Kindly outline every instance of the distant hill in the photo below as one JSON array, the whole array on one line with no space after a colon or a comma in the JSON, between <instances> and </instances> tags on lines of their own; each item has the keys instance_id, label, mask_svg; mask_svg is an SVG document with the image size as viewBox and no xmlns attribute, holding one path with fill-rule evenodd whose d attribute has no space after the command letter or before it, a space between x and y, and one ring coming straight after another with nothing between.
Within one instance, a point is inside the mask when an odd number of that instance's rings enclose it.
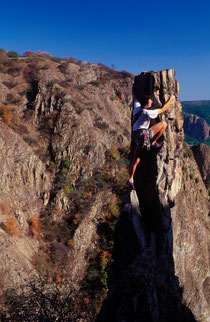
<instances>
[{"instance_id":1,"label":"distant hill","mask_svg":"<svg viewBox=\"0 0 210 322\"><path fill-rule=\"evenodd\" d=\"M201 101L185 101L181 102L182 104L184 114L185 113L197 115L206 120L209 126L210 124L210 100L205 100Z\"/></svg>"},{"instance_id":2,"label":"distant hill","mask_svg":"<svg viewBox=\"0 0 210 322\"><path fill-rule=\"evenodd\" d=\"M187 141L190 145L204 143L210 146L209 132L208 128L210 124L210 100L205 100L201 101L185 101L181 102L182 104L184 117L184 121L185 141Z\"/></svg>"}]
</instances>

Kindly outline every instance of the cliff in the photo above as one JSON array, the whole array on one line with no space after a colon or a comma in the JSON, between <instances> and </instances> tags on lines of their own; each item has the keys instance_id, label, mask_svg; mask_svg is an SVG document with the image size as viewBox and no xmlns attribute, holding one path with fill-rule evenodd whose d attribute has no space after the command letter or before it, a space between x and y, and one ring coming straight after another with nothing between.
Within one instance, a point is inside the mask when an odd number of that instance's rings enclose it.
<instances>
[{"instance_id":1,"label":"cliff","mask_svg":"<svg viewBox=\"0 0 210 322\"><path fill-rule=\"evenodd\" d=\"M209 127L207 122L202 118L198 116L191 114L184 113L184 129L185 133L194 138L200 140L207 140L209 137Z\"/></svg>"},{"instance_id":2,"label":"cliff","mask_svg":"<svg viewBox=\"0 0 210 322\"><path fill-rule=\"evenodd\" d=\"M209 147L204 144L200 144L200 145L191 147L194 154L194 157L197 163L200 170L201 175L205 184L206 184L206 188L209 189L210 185L210 175L209 171L210 157L210 151Z\"/></svg>"},{"instance_id":3,"label":"cliff","mask_svg":"<svg viewBox=\"0 0 210 322\"><path fill-rule=\"evenodd\" d=\"M163 138L163 147L157 152L153 150L145 153L140 162L135 177L135 183L136 191L131 191L125 199L123 208L116 226L114 254L114 262L111 270L109 284L109 292L98 321L107 321L111 319L117 321L208 321L209 313L209 281L208 252L209 236L207 194L192 152L185 144L183 148L183 126L182 108L178 99L159 119L167 122L168 126ZM175 79L174 69L157 72L144 72L135 78L134 86L139 89L139 94L156 95L153 99L161 106L166 102L170 94L175 92L178 97L178 85Z\"/></svg>"},{"instance_id":4,"label":"cliff","mask_svg":"<svg viewBox=\"0 0 210 322\"><path fill-rule=\"evenodd\" d=\"M103 65L64 61L57 63L45 58L23 58L18 60L0 60L0 146L1 150L0 163L0 208L1 272L4 277L1 281L2 292L12 287L16 288L38 275L50 275L51 279L62 278L66 274L77 286L85 276L89 265L89 252L95 252L98 246L98 222L104 220L111 206L118 209L119 196L112 190L119 184L115 173L122 174L123 188L127 179L126 165L121 162L118 147L126 148L130 140L130 105L132 101L131 90L134 76L126 72L118 72ZM105 245L101 244L100 248L103 253ZM115 165L110 165L116 160Z\"/></svg>"},{"instance_id":5,"label":"cliff","mask_svg":"<svg viewBox=\"0 0 210 322\"><path fill-rule=\"evenodd\" d=\"M126 185L130 139L130 120L132 105L132 88L135 75L125 72L118 72L103 65L66 61L56 62L46 58L23 58L18 60L0 60L0 144L1 150L0 165L0 226L1 258L0 265L2 276L0 283L2 291L0 305L7 303L8 310L2 317L9 316L11 321L23 316L28 318L32 303L37 316L61 319L61 311L65 318L76 320L94 321L101 308L102 301L106 298L108 281L109 291L99 319L134 320L154 321L183 319L207 321L208 308L207 247L207 193L192 152L187 145L183 145L183 120L181 103L177 101L161 118L169 124L163 139L163 148L145 153L136 173L136 190L127 195L115 230L115 224L118 217L122 197L128 190ZM158 72L145 72L135 78L135 84L141 94L156 92L155 104L161 106L173 91L178 97L178 87L173 70ZM47 292L52 296L51 307L48 301L44 307L46 290L40 289L38 279L47 277ZM56 291L59 301L53 303L52 280ZM108 280L106 275L113 256L114 261ZM69 293L62 294L70 284ZM115 244L113 249L113 231L115 236ZM25 285L22 296L20 287ZM72 286L76 292L77 296L71 291ZM31 294L27 293L32 284Z\"/></svg>"}]
</instances>

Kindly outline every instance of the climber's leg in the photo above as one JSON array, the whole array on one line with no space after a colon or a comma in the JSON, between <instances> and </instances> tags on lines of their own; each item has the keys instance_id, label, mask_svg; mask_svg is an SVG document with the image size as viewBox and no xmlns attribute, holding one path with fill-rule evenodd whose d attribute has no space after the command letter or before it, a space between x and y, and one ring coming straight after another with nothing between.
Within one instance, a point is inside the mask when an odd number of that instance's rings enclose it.
<instances>
[{"instance_id":1,"label":"climber's leg","mask_svg":"<svg viewBox=\"0 0 210 322\"><path fill-rule=\"evenodd\" d=\"M151 127L152 137L153 135L152 142L153 140L152 144L155 144L162 134L163 134L167 127L167 123L164 121L160 121L162 122L157 123Z\"/></svg>"},{"instance_id":2,"label":"climber's leg","mask_svg":"<svg viewBox=\"0 0 210 322\"><path fill-rule=\"evenodd\" d=\"M130 167L130 177L128 181L133 184L134 182L134 175L137 167L140 161L139 153L140 149L141 148L136 148L134 152L134 157Z\"/></svg>"}]
</instances>

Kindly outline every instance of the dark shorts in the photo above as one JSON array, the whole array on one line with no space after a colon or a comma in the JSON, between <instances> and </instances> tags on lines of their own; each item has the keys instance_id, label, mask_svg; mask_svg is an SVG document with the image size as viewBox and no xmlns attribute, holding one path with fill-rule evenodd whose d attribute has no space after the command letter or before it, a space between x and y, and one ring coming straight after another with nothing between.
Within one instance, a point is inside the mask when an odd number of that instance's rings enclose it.
<instances>
[{"instance_id":1,"label":"dark shorts","mask_svg":"<svg viewBox=\"0 0 210 322\"><path fill-rule=\"evenodd\" d=\"M138 130L133 132L133 137L134 147L137 148L141 148L142 146L142 134L145 132L149 135L150 143L154 135L153 136L153 132L152 129L141 129L143 130Z\"/></svg>"}]
</instances>

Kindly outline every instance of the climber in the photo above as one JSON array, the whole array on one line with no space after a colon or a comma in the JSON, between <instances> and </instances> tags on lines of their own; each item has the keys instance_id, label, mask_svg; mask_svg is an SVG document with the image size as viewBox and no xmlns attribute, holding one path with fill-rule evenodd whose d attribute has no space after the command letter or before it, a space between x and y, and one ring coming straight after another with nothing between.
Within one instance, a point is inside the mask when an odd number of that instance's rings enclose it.
<instances>
[{"instance_id":1,"label":"climber","mask_svg":"<svg viewBox=\"0 0 210 322\"><path fill-rule=\"evenodd\" d=\"M132 133L135 151L134 149L134 157L130 167L130 177L128 181L129 186L133 189L135 189L134 182L134 176L136 168L140 161L140 157L142 150L142 141L150 147L150 142L153 148L157 148L161 147L161 143L158 143L157 141L165 131L167 127L167 122L163 121L157 123L150 128L149 127L151 119L155 119L159 115L165 112L169 108L171 101L175 100L175 96L176 95L172 94L166 104L162 108L152 109L149 108L152 106L153 101L152 101L151 97L144 97L138 100L134 94L134 103L132 123Z\"/></svg>"}]
</instances>

